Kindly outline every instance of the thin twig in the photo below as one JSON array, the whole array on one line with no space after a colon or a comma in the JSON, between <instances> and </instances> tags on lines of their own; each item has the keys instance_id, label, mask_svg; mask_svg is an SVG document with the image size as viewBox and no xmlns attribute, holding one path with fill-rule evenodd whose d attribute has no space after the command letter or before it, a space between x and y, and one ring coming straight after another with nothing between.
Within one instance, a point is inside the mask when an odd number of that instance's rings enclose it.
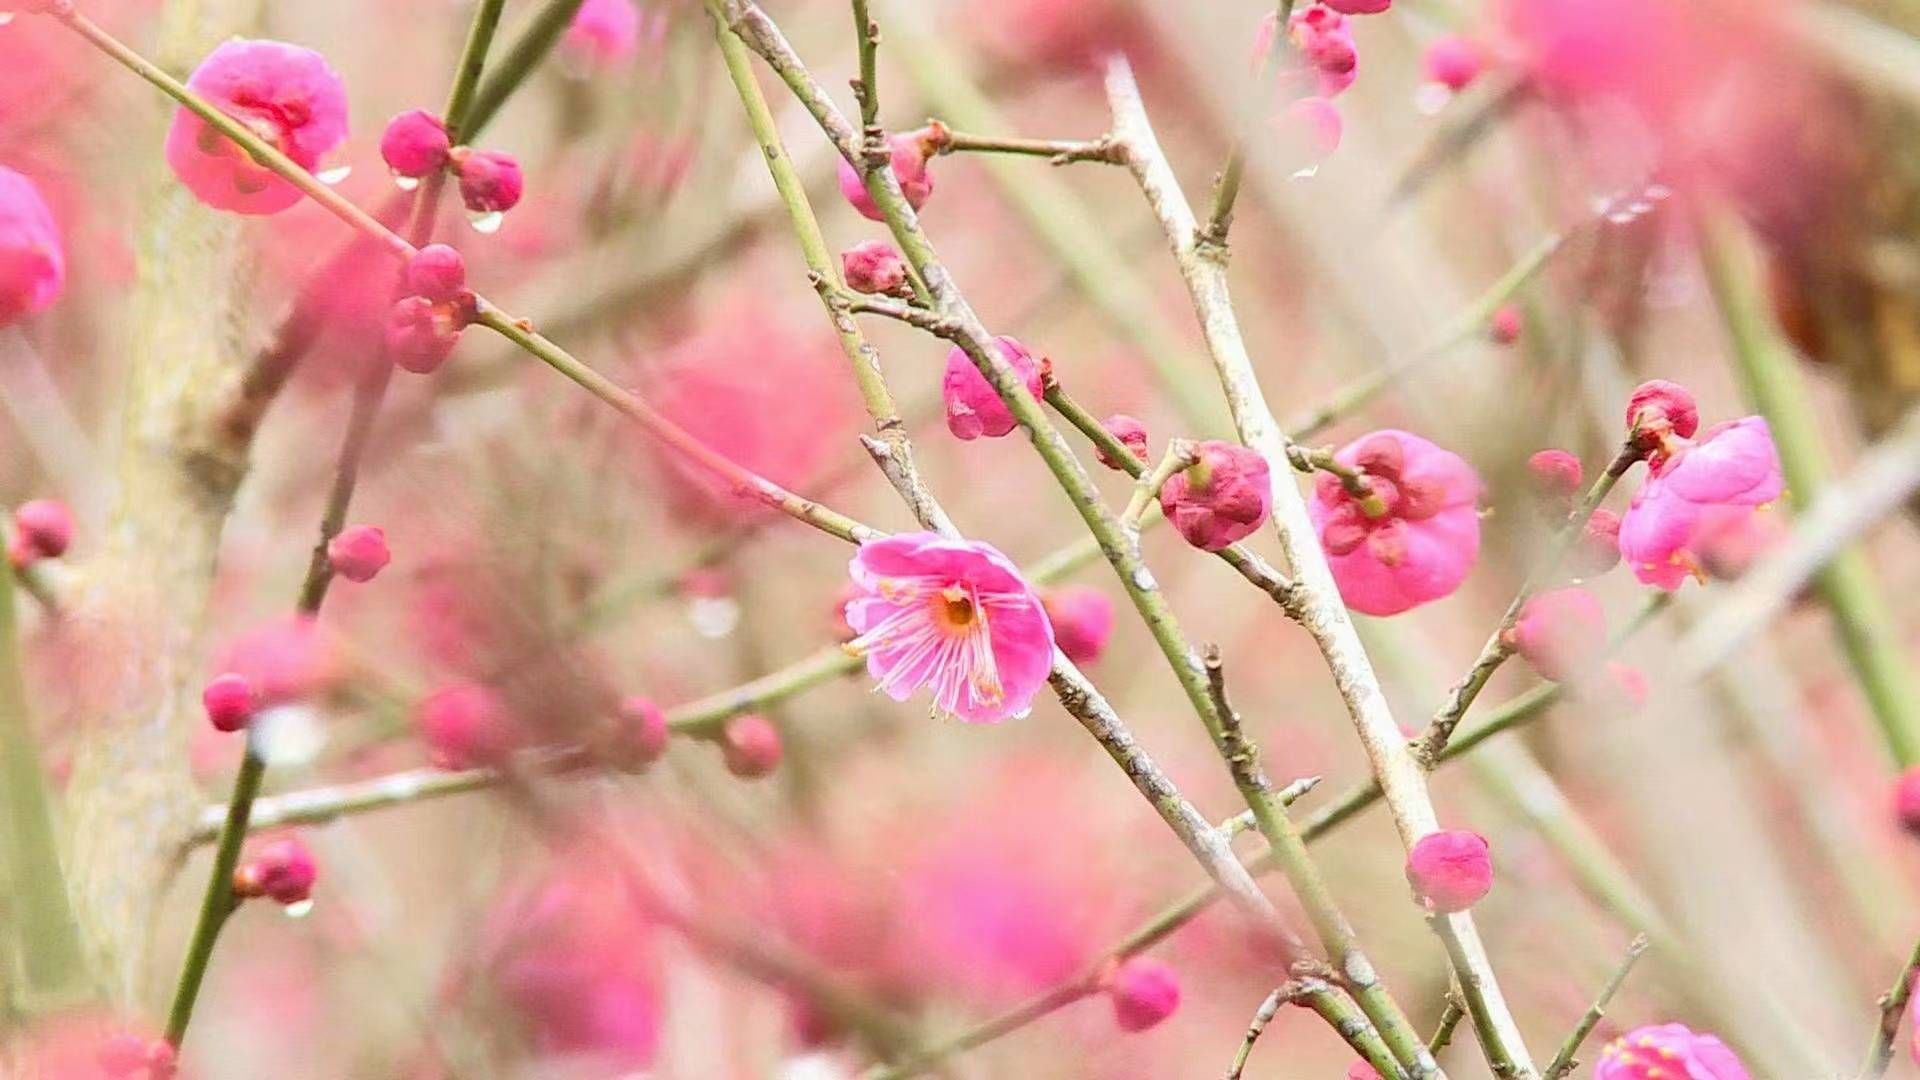
<instances>
[{"instance_id":1,"label":"thin twig","mask_svg":"<svg viewBox=\"0 0 1920 1080\"><path fill-rule=\"evenodd\" d=\"M1861 1080L1876 1080L1885 1075L1891 1061L1902 1018L1913 993L1916 977L1920 972L1920 944L1916 944L1893 984L1878 1000L1879 1015L1873 1038L1859 1076Z\"/></svg>"},{"instance_id":2,"label":"thin twig","mask_svg":"<svg viewBox=\"0 0 1920 1080\"><path fill-rule=\"evenodd\" d=\"M1109 164L1123 164L1116 144L1109 135L1085 140L984 136L949 130L938 145L938 153L945 154L965 152L1005 154L1044 157L1055 166L1081 162L1095 162Z\"/></svg>"},{"instance_id":3,"label":"thin twig","mask_svg":"<svg viewBox=\"0 0 1920 1080\"><path fill-rule=\"evenodd\" d=\"M1624 958L1562 1045L1543 1073L1543 1080L1560 1080L1571 1073L1579 1064L1576 1059L1580 1046L1604 1017L1606 1009L1625 981L1642 954L1650 947L1651 939L1643 931L1634 937Z\"/></svg>"},{"instance_id":4,"label":"thin twig","mask_svg":"<svg viewBox=\"0 0 1920 1080\"><path fill-rule=\"evenodd\" d=\"M1446 998L1441 1017L1437 1024L1435 1032L1428 1040L1428 1048L1436 1057L1451 1044L1455 1031L1466 1014L1465 1006L1456 994L1449 992Z\"/></svg>"},{"instance_id":5,"label":"thin twig","mask_svg":"<svg viewBox=\"0 0 1920 1080\"><path fill-rule=\"evenodd\" d=\"M1240 1046L1225 1075L1225 1080L1240 1080L1256 1043L1281 1007L1288 1002L1293 991L1293 984L1289 983L1273 990L1255 1012Z\"/></svg>"},{"instance_id":6,"label":"thin twig","mask_svg":"<svg viewBox=\"0 0 1920 1080\"><path fill-rule=\"evenodd\" d=\"M1233 308L1223 261L1201 239L1193 211L1158 143L1130 67L1121 57L1109 62L1106 83L1114 130L1125 146L1130 167L1165 233L1189 292L1242 442L1266 458L1272 477L1273 524L1286 551L1300 599L1302 623L1321 650L1380 784L1405 847L1439 828L1422 770L1412 757L1337 588L1288 462L1287 441L1265 400ZM1520 1031L1504 1001L1469 913L1448 916L1460 945L1457 959L1466 964L1458 977L1478 982L1487 1028L1496 1038L1495 1055L1515 1060L1524 1076L1534 1075ZM1438 1070L1423 1044L1410 1048L1404 1018L1395 1026L1374 1017L1398 1056L1419 1075Z\"/></svg>"},{"instance_id":7,"label":"thin twig","mask_svg":"<svg viewBox=\"0 0 1920 1080\"><path fill-rule=\"evenodd\" d=\"M1172 439L1160 462L1151 470L1138 477L1130 501L1121 516L1122 526L1137 537L1142 516L1151 504L1155 502L1162 488L1175 474L1190 467L1198 460L1196 445L1190 441L1182 439Z\"/></svg>"}]
</instances>

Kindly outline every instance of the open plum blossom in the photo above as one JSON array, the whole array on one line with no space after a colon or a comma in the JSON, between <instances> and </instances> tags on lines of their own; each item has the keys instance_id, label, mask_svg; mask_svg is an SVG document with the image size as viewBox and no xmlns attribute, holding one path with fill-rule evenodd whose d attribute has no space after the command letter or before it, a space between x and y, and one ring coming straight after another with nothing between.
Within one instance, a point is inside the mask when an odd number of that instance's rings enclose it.
<instances>
[{"instance_id":1,"label":"open plum blossom","mask_svg":"<svg viewBox=\"0 0 1920 1080\"><path fill-rule=\"evenodd\" d=\"M934 691L934 714L980 724L1024 715L1051 669L1055 637L1041 600L1010 560L990 545L924 532L895 536L862 545L849 567L858 595L846 604L847 622L858 635L846 648L867 658L869 672L888 695L902 702L923 686Z\"/></svg>"},{"instance_id":2,"label":"open plum blossom","mask_svg":"<svg viewBox=\"0 0 1920 1080\"><path fill-rule=\"evenodd\" d=\"M0 165L0 328L45 309L59 296L65 281L65 255L60 233L52 215L35 185L20 173Z\"/></svg>"},{"instance_id":3,"label":"open plum blossom","mask_svg":"<svg viewBox=\"0 0 1920 1080\"><path fill-rule=\"evenodd\" d=\"M1619 528L1620 552L1639 580L1671 591L1689 576L1703 571L1698 551L1708 524L1724 530L1724 508L1739 508L1750 514L1777 499L1783 491L1781 468L1766 420L1754 416L1714 425L1697 442L1670 437L1659 459L1650 461L1650 477L1633 498Z\"/></svg>"},{"instance_id":4,"label":"open plum blossom","mask_svg":"<svg viewBox=\"0 0 1920 1080\"><path fill-rule=\"evenodd\" d=\"M1453 593L1477 561L1481 529L1475 503L1481 487L1477 475L1463 459L1421 437L1389 428L1363 437L1335 453L1340 464L1362 471L1378 505L1350 494L1335 475L1320 474L1308 508L1344 601L1355 611L1377 616L1394 615Z\"/></svg>"},{"instance_id":5,"label":"open plum blossom","mask_svg":"<svg viewBox=\"0 0 1920 1080\"><path fill-rule=\"evenodd\" d=\"M1750 1073L1733 1052L1716 1036L1695 1033L1685 1026L1677 1023L1638 1027L1607 1044L1593 1073L1594 1080L1750 1080Z\"/></svg>"},{"instance_id":6,"label":"open plum blossom","mask_svg":"<svg viewBox=\"0 0 1920 1080\"><path fill-rule=\"evenodd\" d=\"M348 133L348 104L343 82L320 54L305 48L269 40L232 39L215 49L192 74L187 85L308 171L345 140ZM297 204L302 194L184 106L176 113L166 139L165 156L176 177L203 202L214 208L255 215L273 214Z\"/></svg>"}]
</instances>

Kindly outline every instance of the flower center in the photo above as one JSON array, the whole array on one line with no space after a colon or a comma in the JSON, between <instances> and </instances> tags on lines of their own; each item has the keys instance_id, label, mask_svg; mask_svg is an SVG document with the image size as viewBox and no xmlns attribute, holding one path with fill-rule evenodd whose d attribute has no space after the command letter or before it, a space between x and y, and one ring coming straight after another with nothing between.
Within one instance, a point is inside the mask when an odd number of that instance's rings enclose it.
<instances>
[{"instance_id":1,"label":"flower center","mask_svg":"<svg viewBox=\"0 0 1920 1080\"><path fill-rule=\"evenodd\" d=\"M853 654L870 656L885 669L878 688L890 691L904 687L926 686L933 691L935 715L959 716L975 709L996 706L1004 696L990 631L990 612L994 606L1023 602L1019 594L984 592L966 582L938 578L901 576L881 579L874 586L879 598L893 609L845 647Z\"/></svg>"},{"instance_id":2,"label":"flower center","mask_svg":"<svg viewBox=\"0 0 1920 1080\"><path fill-rule=\"evenodd\" d=\"M947 630L965 632L975 619L976 609L971 597L957 584L942 590L937 602L936 618L940 619Z\"/></svg>"}]
</instances>

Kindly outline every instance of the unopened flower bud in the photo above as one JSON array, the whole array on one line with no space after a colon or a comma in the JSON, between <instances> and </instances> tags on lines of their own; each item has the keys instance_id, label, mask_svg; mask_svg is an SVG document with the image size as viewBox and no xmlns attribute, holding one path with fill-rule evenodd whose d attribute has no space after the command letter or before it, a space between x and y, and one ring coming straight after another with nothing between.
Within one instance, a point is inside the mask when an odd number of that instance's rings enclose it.
<instances>
[{"instance_id":1,"label":"unopened flower bud","mask_svg":"<svg viewBox=\"0 0 1920 1080\"><path fill-rule=\"evenodd\" d=\"M234 871L233 892L241 898L267 897L283 905L291 905L308 900L317 877L317 866L311 852L303 842L294 837L284 837L261 844Z\"/></svg>"},{"instance_id":2,"label":"unopened flower bud","mask_svg":"<svg viewBox=\"0 0 1920 1080\"><path fill-rule=\"evenodd\" d=\"M459 341L461 324L453 303L436 303L422 295L402 297L390 308L385 333L386 347L393 361L405 370L419 374L431 374L446 360Z\"/></svg>"},{"instance_id":3,"label":"unopened flower bud","mask_svg":"<svg viewBox=\"0 0 1920 1080\"><path fill-rule=\"evenodd\" d=\"M916 212L924 205L934 189L934 179L928 167L929 160L936 154L949 134L943 126L934 125L917 131L897 133L888 139L891 167L907 202ZM861 215L873 221L884 221L884 216L867 191L860 170L843 158L839 161L838 181L842 194Z\"/></svg>"},{"instance_id":4,"label":"unopened flower bud","mask_svg":"<svg viewBox=\"0 0 1920 1080\"><path fill-rule=\"evenodd\" d=\"M1557 449L1544 449L1529 456L1527 467L1539 492L1555 499L1569 498L1580 491L1583 478L1583 470L1580 460L1568 451Z\"/></svg>"},{"instance_id":5,"label":"unopened flower bud","mask_svg":"<svg viewBox=\"0 0 1920 1080\"><path fill-rule=\"evenodd\" d=\"M955 345L949 353L942 383L942 391L948 428L955 437L967 442L981 437L998 438L1011 433L1016 425L1012 412L963 349ZM1017 340L1007 335L995 338L1000 355L1026 385L1036 400L1044 394L1045 361L1037 359Z\"/></svg>"},{"instance_id":6,"label":"unopened flower bud","mask_svg":"<svg viewBox=\"0 0 1920 1080\"><path fill-rule=\"evenodd\" d=\"M1113 972L1107 986L1118 1026L1129 1032L1145 1031L1165 1020L1177 1010L1181 997L1179 979L1173 969L1160 961L1142 957L1134 957L1120 964Z\"/></svg>"},{"instance_id":7,"label":"unopened flower bud","mask_svg":"<svg viewBox=\"0 0 1920 1080\"><path fill-rule=\"evenodd\" d=\"M1427 79L1457 93L1473 82L1485 67L1485 57L1481 47L1473 39L1457 34L1446 34L1432 41L1423 52L1423 69Z\"/></svg>"},{"instance_id":8,"label":"unopened flower bud","mask_svg":"<svg viewBox=\"0 0 1920 1080\"><path fill-rule=\"evenodd\" d=\"M1406 864L1406 876L1417 897L1435 913L1448 914L1467 910L1488 893L1494 880L1488 842L1477 833L1464 830L1442 830L1424 836L1412 846Z\"/></svg>"},{"instance_id":9,"label":"unopened flower bud","mask_svg":"<svg viewBox=\"0 0 1920 1080\"><path fill-rule=\"evenodd\" d=\"M524 178L520 165L512 155L497 151L477 151L463 148L454 152L453 158L463 201L469 211L478 214L504 212L512 209L521 199L524 192Z\"/></svg>"},{"instance_id":10,"label":"unopened flower bud","mask_svg":"<svg viewBox=\"0 0 1920 1080\"><path fill-rule=\"evenodd\" d=\"M338 575L356 583L364 583L373 579L390 561L391 556L384 532L380 527L367 525L354 525L344 529L329 542L327 551L331 569Z\"/></svg>"},{"instance_id":11,"label":"unopened flower bud","mask_svg":"<svg viewBox=\"0 0 1920 1080\"><path fill-rule=\"evenodd\" d=\"M670 729L663 711L652 699L635 695L622 698L618 704L606 752L614 765L625 769L636 770L657 760L664 754L670 738Z\"/></svg>"},{"instance_id":12,"label":"unopened flower bud","mask_svg":"<svg viewBox=\"0 0 1920 1080\"><path fill-rule=\"evenodd\" d=\"M728 770L737 776L750 779L765 777L774 772L783 757L782 738L777 728L765 717L754 714L745 714L729 720L725 726L721 740L724 761Z\"/></svg>"},{"instance_id":13,"label":"unopened flower bud","mask_svg":"<svg viewBox=\"0 0 1920 1080\"><path fill-rule=\"evenodd\" d=\"M230 733L244 729L250 723L258 704L254 688L246 677L238 673L228 672L215 677L203 687L202 704L211 725L217 730Z\"/></svg>"},{"instance_id":14,"label":"unopened flower bud","mask_svg":"<svg viewBox=\"0 0 1920 1080\"><path fill-rule=\"evenodd\" d=\"M380 140L380 152L388 167L395 175L412 179L423 178L441 169L448 163L451 144L445 123L437 116L425 110L413 109L399 114L390 121Z\"/></svg>"},{"instance_id":15,"label":"unopened flower bud","mask_svg":"<svg viewBox=\"0 0 1920 1080\"><path fill-rule=\"evenodd\" d=\"M74 518L69 508L61 500L37 499L19 505L14 514L15 533L9 551L14 566L20 567L43 558L56 558L65 553L71 544L75 528Z\"/></svg>"},{"instance_id":16,"label":"unopened flower bud","mask_svg":"<svg viewBox=\"0 0 1920 1080\"><path fill-rule=\"evenodd\" d=\"M430 244L420 249L409 261L406 272L408 292L436 301L450 301L459 297L466 287L466 270L463 257L455 248L445 244Z\"/></svg>"},{"instance_id":17,"label":"unopened flower bud","mask_svg":"<svg viewBox=\"0 0 1920 1080\"><path fill-rule=\"evenodd\" d=\"M1565 681L1600 663L1607 637L1604 611L1599 601L1589 590L1573 586L1540 592L1527 600L1507 637L1512 646L1542 677L1554 681Z\"/></svg>"},{"instance_id":18,"label":"unopened flower bud","mask_svg":"<svg viewBox=\"0 0 1920 1080\"><path fill-rule=\"evenodd\" d=\"M1196 446L1197 463L1169 478L1159 492L1159 501L1169 520L1189 543L1206 551L1219 551L1257 531L1268 517L1271 501L1271 481L1267 463L1259 453L1238 444L1221 441L1205 441Z\"/></svg>"},{"instance_id":19,"label":"unopened flower bud","mask_svg":"<svg viewBox=\"0 0 1920 1080\"><path fill-rule=\"evenodd\" d=\"M433 765L450 771L482 766L502 764L522 741L520 731L497 693L483 684L459 683L442 688L425 698L414 708L414 728L427 748Z\"/></svg>"},{"instance_id":20,"label":"unopened flower bud","mask_svg":"<svg viewBox=\"0 0 1920 1080\"><path fill-rule=\"evenodd\" d=\"M1893 804L1897 821L1910 833L1920 837L1920 764L1908 768L1899 775L1893 787Z\"/></svg>"},{"instance_id":21,"label":"unopened flower bud","mask_svg":"<svg viewBox=\"0 0 1920 1080\"><path fill-rule=\"evenodd\" d=\"M1148 434L1144 424L1131 415L1115 413L1102 421L1102 426L1130 451L1133 457L1143 464L1149 460ZM1115 460L1103 449L1097 449L1097 456L1100 463L1118 471L1126 471L1123 464Z\"/></svg>"},{"instance_id":22,"label":"unopened flower bud","mask_svg":"<svg viewBox=\"0 0 1920 1080\"><path fill-rule=\"evenodd\" d=\"M1103 653L1114 628L1115 618L1113 604L1104 592L1092 586L1064 586L1042 593L1042 603L1054 632L1055 642L1064 654L1076 664L1094 663Z\"/></svg>"},{"instance_id":23,"label":"unopened flower bud","mask_svg":"<svg viewBox=\"0 0 1920 1080\"><path fill-rule=\"evenodd\" d=\"M842 267L847 286L854 291L866 294L892 294L902 290L908 279L907 266L901 254L891 245L879 240L868 240L842 252Z\"/></svg>"},{"instance_id":24,"label":"unopened flower bud","mask_svg":"<svg viewBox=\"0 0 1920 1080\"><path fill-rule=\"evenodd\" d=\"M1691 392L1679 384L1665 380L1652 380L1642 384L1633 391L1626 410L1626 428L1643 450L1658 450L1669 435L1685 438L1691 438L1698 429L1699 419L1698 410Z\"/></svg>"},{"instance_id":25,"label":"unopened flower bud","mask_svg":"<svg viewBox=\"0 0 1920 1080\"><path fill-rule=\"evenodd\" d=\"M1497 308L1489 320L1488 333L1490 340L1497 345L1511 345L1519 339L1523 329L1523 318L1518 306L1508 303Z\"/></svg>"}]
</instances>

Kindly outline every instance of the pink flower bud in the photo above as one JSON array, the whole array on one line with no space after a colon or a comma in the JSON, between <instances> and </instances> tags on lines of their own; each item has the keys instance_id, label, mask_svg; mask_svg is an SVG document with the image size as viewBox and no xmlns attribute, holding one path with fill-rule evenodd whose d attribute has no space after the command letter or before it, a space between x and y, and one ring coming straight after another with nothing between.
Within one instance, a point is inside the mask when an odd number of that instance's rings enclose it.
<instances>
[{"instance_id":1,"label":"pink flower bud","mask_svg":"<svg viewBox=\"0 0 1920 1080\"><path fill-rule=\"evenodd\" d=\"M1393 0L1325 0L1326 5L1337 12L1348 15L1378 14L1389 10Z\"/></svg>"},{"instance_id":2,"label":"pink flower bud","mask_svg":"<svg viewBox=\"0 0 1920 1080\"><path fill-rule=\"evenodd\" d=\"M516 159L503 151L477 151L461 148L453 152L454 166L458 173L461 195L468 210L477 214L509 211L518 203L524 194L524 176Z\"/></svg>"},{"instance_id":3,"label":"pink flower bud","mask_svg":"<svg viewBox=\"0 0 1920 1080\"><path fill-rule=\"evenodd\" d=\"M449 134L443 119L423 109L414 109L399 114L390 121L380 140L380 152L389 169L397 176L418 179L436 172L448 165L451 147Z\"/></svg>"},{"instance_id":4,"label":"pink flower bud","mask_svg":"<svg viewBox=\"0 0 1920 1080\"><path fill-rule=\"evenodd\" d=\"M50 306L63 290L65 281L65 250L58 226L36 186L23 175L0 165L0 330Z\"/></svg>"},{"instance_id":5,"label":"pink flower bud","mask_svg":"<svg viewBox=\"0 0 1920 1080\"><path fill-rule=\"evenodd\" d=\"M15 533L10 551L14 565L18 567L42 558L56 558L64 554L70 546L75 529L75 523L70 509L61 501L49 499L37 499L21 504L15 511Z\"/></svg>"},{"instance_id":6,"label":"pink flower bud","mask_svg":"<svg viewBox=\"0 0 1920 1080\"><path fill-rule=\"evenodd\" d=\"M1508 303L1497 308L1490 319L1488 329L1489 338L1495 344L1504 346L1512 344L1518 340L1523 330L1523 318L1518 306Z\"/></svg>"},{"instance_id":7,"label":"pink flower bud","mask_svg":"<svg viewBox=\"0 0 1920 1080\"><path fill-rule=\"evenodd\" d=\"M1493 870L1487 841L1477 833L1463 830L1442 830L1424 836L1412 846L1406 864L1406 876L1417 897L1434 912L1447 914L1467 910L1485 896L1492 886Z\"/></svg>"},{"instance_id":8,"label":"pink flower bud","mask_svg":"<svg viewBox=\"0 0 1920 1080\"><path fill-rule=\"evenodd\" d=\"M1592 1074L1595 1080L1751 1080L1751 1075L1739 1058L1716 1036L1695 1033L1680 1023L1639 1027L1606 1044Z\"/></svg>"},{"instance_id":9,"label":"pink flower bud","mask_svg":"<svg viewBox=\"0 0 1920 1080\"><path fill-rule=\"evenodd\" d=\"M1457 34L1446 34L1432 41L1423 52L1423 68L1427 79L1455 92L1461 91L1480 75L1485 65L1485 56L1480 46L1473 39Z\"/></svg>"},{"instance_id":10,"label":"pink flower bud","mask_svg":"<svg viewBox=\"0 0 1920 1080\"><path fill-rule=\"evenodd\" d=\"M1267 519L1271 503L1270 473L1266 461L1256 451L1225 441L1204 441L1196 447L1197 463L1169 478L1158 493L1161 506L1176 529L1190 544L1207 551L1219 551L1256 532Z\"/></svg>"},{"instance_id":11,"label":"pink flower bud","mask_svg":"<svg viewBox=\"0 0 1920 1080\"><path fill-rule=\"evenodd\" d=\"M373 579L390 561L391 557L384 532L379 526L355 525L344 529L328 543L329 563L334 573L356 583L364 583Z\"/></svg>"},{"instance_id":12,"label":"pink flower bud","mask_svg":"<svg viewBox=\"0 0 1920 1080\"><path fill-rule=\"evenodd\" d=\"M1092 586L1065 586L1042 593L1042 603L1053 629L1056 643L1063 653L1076 664L1089 664L1097 661L1104 651L1114 627L1115 619L1113 604L1104 592Z\"/></svg>"},{"instance_id":13,"label":"pink flower bud","mask_svg":"<svg viewBox=\"0 0 1920 1080\"><path fill-rule=\"evenodd\" d=\"M1152 1028L1172 1015L1178 1008L1181 997L1179 980L1173 969L1162 962L1142 957L1133 957L1115 968L1107 987L1118 1026L1127 1032L1140 1032Z\"/></svg>"},{"instance_id":14,"label":"pink flower bud","mask_svg":"<svg viewBox=\"0 0 1920 1080\"><path fill-rule=\"evenodd\" d=\"M782 739L777 728L764 717L754 714L745 714L729 720L725 726L721 740L724 762L730 772L742 778L755 779L770 775L778 767L783 755Z\"/></svg>"},{"instance_id":15,"label":"pink flower bud","mask_svg":"<svg viewBox=\"0 0 1920 1080\"><path fill-rule=\"evenodd\" d=\"M229 733L241 730L248 726L257 708L256 696L252 685L245 676L231 671L215 677L203 687L202 704L210 723L216 730Z\"/></svg>"},{"instance_id":16,"label":"pink flower bud","mask_svg":"<svg viewBox=\"0 0 1920 1080\"><path fill-rule=\"evenodd\" d=\"M600 67L611 67L632 57L637 49L640 32L640 13L631 0L585 0L578 8L563 38L563 44L572 54L589 64Z\"/></svg>"},{"instance_id":17,"label":"pink flower bud","mask_svg":"<svg viewBox=\"0 0 1920 1080\"><path fill-rule=\"evenodd\" d=\"M414 708L414 727L427 748L433 764L448 771L502 764L522 742L521 734L498 693L483 685L458 682L435 691Z\"/></svg>"},{"instance_id":18,"label":"pink flower bud","mask_svg":"<svg viewBox=\"0 0 1920 1080\"><path fill-rule=\"evenodd\" d=\"M1910 833L1920 837L1920 764L1908 768L1899 775L1893 787L1893 804L1897 821Z\"/></svg>"},{"instance_id":19,"label":"pink flower bud","mask_svg":"<svg viewBox=\"0 0 1920 1080\"><path fill-rule=\"evenodd\" d=\"M1289 22L1289 35L1318 78L1318 92L1321 97L1331 99L1349 88L1357 76L1357 51L1347 17L1325 6L1316 5L1294 13Z\"/></svg>"},{"instance_id":20,"label":"pink flower bud","mask_svg":"<svg viewBox=\"0 0 1920 1080\"><path fill-rule=\"evenodd\" d=\"M1583 529L1582 534L1569 555L1569 565L1575 575L1583 578L1592 577L1609 571L1621 561L1619 542L1621 519L1618 513L1601 508L1595 510Z\"/></svg>"},{"instance_id":21,"label":"pink flower bud","mask_svg":"<svg viewBox=\"0 0 1920 1080\"><path fill-rule=\"evenodd\" d=\"M869 240L856 245L842 253L843 274L850 289L865 294L892 294L901 290L908 280L907 267L904 259L892 245L878 240Z\"/></svg>"},{"instance_id":22,"label":"pink flower bud","mask_svg":"<svg viewBox=\"0 0 1920 1080\"><path fill-rule=\"evenodd\" d=\"M1557 449L1544 449L1529 456L1527 467L1537 487L1543 494L1558 499L1568 498L1580 492L1583 479L1583 469L1579 459L1568 451Z\"/></svg>"},{"instance_id":23,"label":"pink flower bud","mask_svg":"<svg viewBox=\"0 0 1920 1080\"><path fill-rule=\"evenodd\" d=\"M943 127L932 126L918 131L897 133L888 139L892 168L908 204L917 211L924 205L934 189L934 180L927 163L937 152L947 134ZM873 221L884 221L884 217L866 189L859 170L843 158L839 161L838 181L842 194L861 215Z\"/></svg>"},{"instance_id":24,"label":"pink flower bud","mask_svg":"<svg viewBox=\"0 0 1920 1080\"><path fill-rule=\"evenodd\" d=\"M408 263L406 274L407 286L410 292L436 302L456 300L466 288L466 270L463 257L455 248L445 244L432 244L420 249Z\"/></svg>"},{"instance_id":25,"label":"pink flower bud","mask_svg":"<svg viewBox=\"0 0 1920 1080\"><path fill-rule=\"evenodd\" d=\"M1626 410L1626 427L1629 433L1638 433L1637 438L1643 449L1658 449L1668 435L1691 438L1699 426L1699 413L1692 394L1681 385L1665 380L1651 380L1642 384L1633 391Z\"/></svg>"},{"instance_id":26,"label":"pink flower bud","mask_svg":"<svg viewBox=\"0 0 1920 1080\"><path fill-rule=\"evenodd\" d=\"M1607 632L1604 611L1598 599L1584 588L1567 587L1538 593L1525 603L1507 637L1513 647L1543 678L1562 682L1600 663L1606 644Z\"/></svg>"},{"instance_id":27,"label":"pink flower bud","mask_svg":"<svg viewBox=\"0 0 1920 1080\"><path fill-rule=\"evenodd\" d=\"M451 304L434 302L423 296L401 297L390 310L385 331L386 348L393 361L405 370L419 374L431 374L446 360L459 341L461 323Z\"/></svg>"},{"instance_id":28,"label":"pink flower bud","mask_svg":"<svg viewBox=\"0 0 1920 1080\"><path fill-rule=\"evenodd\" d=\"M981 437L1003 437L1014 430L1016 423L1010 410L964 350L955 345L948 355L942 386L948 429L956 437L966 442ZM1044 393L1045 360L1038 361L1017 339L1001 335L995 339L1001 355L1026 385L1030 393L1038 400Z\"/></svg>"},{"instance_id":29,"label":"pink flower bud","mask_svg":"<svg viewBox=\"0 0 1920 1080\"><path fill-rule=\"evenodd\" d=\"M314 170L324 156L344 142L348 133L348 102L343 82L318 52L277 41L233 38L218 46L192 73L186 85L306 170ZM247 152L185 107L177 109L166 138L164 155L175 176L202 202L217 209L255 215L278 213L301 201L301 190L259 163Z\"/></svg>"},{"instance_id":30,"label":"pink flower bud","mask_svg":"<svg viewBox=\"0 0 1920 1080\"><path fill-rule=\"evenodd\" d=\"M285 906L308 901L317 878L317 865L310 850L298 838L289 836L269 841L260 845L239 864L234 873L233 892L240 898L268 897Z\"/></svg>"},{"instance_id":31,"label":"pink flower bud","mask_svg":"<svg viewBox=\"0 0 1920 1080\"><path fill-rule=\"evenodd\" d=\"M617 766L629 769L637 769L656 761L664 754L670 738L670 729L663 711L655 702L648 698L636 695L622 698L617 707L612 735L609 741L608 755Z\"/></svg>"},{"instance_id":32,"label":"pink flower bud","mask_svg":"<svg viewBox=\"0 0 1920 1080\"><path fill-rule=\"evenodd\" d=\"M1134 458L1143 464L1149 460L1148 434L1143 422L1129 415L1116 413L1103 420L1101 425L1121 443L1126 446ZM1122 463L1114 460L1104 449L1097 449L1097 456L1100 463L1118 471L1126 471Z\"/></svg>"}]
</instances>

